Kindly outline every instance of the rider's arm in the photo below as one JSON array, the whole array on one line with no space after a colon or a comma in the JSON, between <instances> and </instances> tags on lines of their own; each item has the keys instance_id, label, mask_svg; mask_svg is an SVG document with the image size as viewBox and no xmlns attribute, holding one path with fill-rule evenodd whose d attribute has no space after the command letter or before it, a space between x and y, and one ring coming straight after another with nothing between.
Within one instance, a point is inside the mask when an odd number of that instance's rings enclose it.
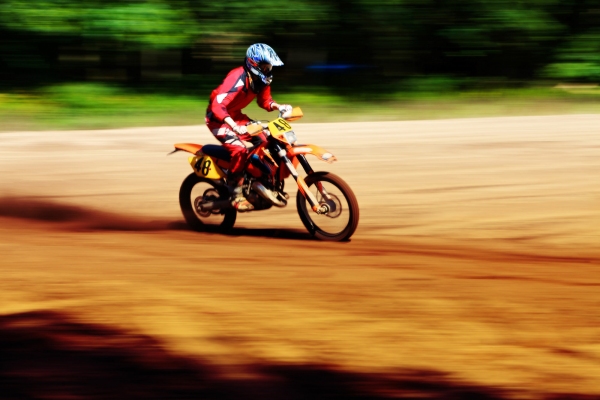
<instances>
[{"instance_id":1,"label":"rider's arm","mask_svg":"<svg viewBox=\"0 0 600 400\"><path fill-rule=\"evenodd\" d=\"M227 107L235 97L235 93L227 92L223 93L219 93L215 98L211 104L211 110L216 118L220 121L225 121L225 118L229 117L230 115Z\"/></svg>"},{"instance_id":2,"label":"rider's arm","mask_svg":"<svg viewBox=\"0 0 600 400\"><path fill-rule=\"evenodd\" d=\"M247 130L246 126L242 125L238 125L230 116L225 105L220 111L227 116L223 117L223 122L230 126L232 130L239 134L246 134ZM212 107L211 105L211 110L219 109L220 108L215 108L214 103L217 101L214 101ZM233 98L234 97L231 93L227 93L227 95L225 98L229 97ZM213 111L213 112L219 119L219 115Z\"/></svg>"},{"instance_id":3,"label":"rider's arm","mask_svg":"<svg viewBox=\"0 0 600 400\"><path fill-rule=\"evenodd\" d=\"M262 108L270 112L279 108L276 108L277 104L273 99L271 95L271 91L270 86L266 86L263 90L258 93L257 98L257 104Z\"/></svg>"},{"instance_id":4,"label":"rider's arm","mask_svg":"<svg viewBox=\"0 0 600 400\"><path fill-rule=\"evenodd\" d=\"M247 133L247 127L244 125L239 125L229 116L224 119L224 122L228 124L234 132L241 135Z\"/></svg>"},{"instance_id":5,"label":"rider's arm","mask_svg":"<svg viewBox=\"0 0 600 400\"><path fill-rule=\"evenodd\" d=\"M210 110L216 118L217 120L226 122L225 118L230 116L227 107L236 97L242 91L243 87L238 84L241 79L245 79L245 72L240 73L238 70L232 70L227 76L223 82L219 87L219 92L213 95L211 103Z\"/></svg>"},{"instance_id":6,"label":"rider's arm","mask_svg":"<svg viewBox=\"0 0 600 400\"><path fill-rule=\"evenodd\" d=\"M263 91L259 93L257 97L257 101L260 107L268 111L278 110L282 112L291 112L292 107L289 105L283 105L276 102L272 99L270 91L270 86L267 86Z\"/></svg>"},{"instance_id":7,"label":"rider's arm","mask_svg":"<svg viewBox=\"0 0 600 400\"><path fill-rule=\"evenodd\" d=\"M226 123L233 129L237 127L237 123L229 116L228 116L224 118L224 122Z\"/></svg>"}]
</instances>

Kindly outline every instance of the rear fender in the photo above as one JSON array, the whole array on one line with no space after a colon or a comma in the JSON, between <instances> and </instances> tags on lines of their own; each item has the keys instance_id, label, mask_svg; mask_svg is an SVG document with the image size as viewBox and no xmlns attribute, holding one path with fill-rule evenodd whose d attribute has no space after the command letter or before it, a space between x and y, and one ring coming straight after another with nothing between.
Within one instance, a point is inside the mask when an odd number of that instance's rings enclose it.
<instances>
[{"instance_id":1,"label":"rear fender","mask_svg":"<svg viewBox=\"0 0 600 400\"><path fill-rule=\"evenodd\" d=\"M188 158L188 161L194 171L198 176L205 177L209 179L218 180L225 177L226 175L222 169L229 169L229 162L203 154L201 150L204 145L189 143L178 143L174 145L175 149L171 154L178 151L185 151L194 155Z\"/></svg>"},{"instance_id":2,"label":"rear fender","mask_svg":"<svg viewBox=\"0 0 600 400\"><path fill-rule=\"evenodd\" d=\"M321 160L331 164L338 159L333 155L333 154L322 148L318 146L310 144L305 145L301 145L295 146L291 148L290 152L293 156L310 154L315 156Z\"/></svg>"},{"instance_id":3,"label":"rear fender","mask_svg":"<svg viewBox=\"0 0 600 400\"><path fill-rule=\"evenodd\" d=\"M181 151L185 151L195 155L199 154L200 151L203 145L199 144L187 143L178 143L174 145L175 149L173 152Z\"/></svg>"}]
</instances>

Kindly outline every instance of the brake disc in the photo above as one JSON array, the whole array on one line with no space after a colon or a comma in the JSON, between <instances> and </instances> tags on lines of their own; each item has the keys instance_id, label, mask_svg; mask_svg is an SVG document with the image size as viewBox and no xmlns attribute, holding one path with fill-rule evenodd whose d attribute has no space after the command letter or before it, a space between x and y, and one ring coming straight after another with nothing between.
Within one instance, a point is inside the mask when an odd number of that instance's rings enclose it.
<instances>
[{"instance_id":1,"label":"brake disc","mask_svg":"<svg viewBox=\"0 0 600 400\"><path fill-rule=\"evenodd\" d=\"M329 211L323 214L324 215L331 218L336 218L340 216L342 212L342 206L341 202L337 196L332 194L327 195L331 198L327 201L323 196L319 202L320 205L326 205Z\"/></svg>"}]
</instances>

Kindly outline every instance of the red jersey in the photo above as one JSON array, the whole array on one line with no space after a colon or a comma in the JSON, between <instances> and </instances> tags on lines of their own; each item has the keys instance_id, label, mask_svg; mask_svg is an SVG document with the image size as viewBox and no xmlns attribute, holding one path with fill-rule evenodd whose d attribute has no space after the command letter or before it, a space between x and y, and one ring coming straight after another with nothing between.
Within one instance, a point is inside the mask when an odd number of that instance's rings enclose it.
<instances>
[{"instance_id":1,"label":"red jersey","mask_svg":"<svg viewBox=\"0 0 600 400\"><path fill-rule=\"evenodd\" d=\"M217 122L222 123L227 116L230 116L233 120L237 121L245 117L242 110L256 98L258 106L268 111L272 111L272 103L274 102L271 96L270 86L266 86L257 94L252 91L248 75L243 66L241 66L230 71L220 86L213 90L211 94L207 111L207 119Z\"/></svg>"}]
</instances>

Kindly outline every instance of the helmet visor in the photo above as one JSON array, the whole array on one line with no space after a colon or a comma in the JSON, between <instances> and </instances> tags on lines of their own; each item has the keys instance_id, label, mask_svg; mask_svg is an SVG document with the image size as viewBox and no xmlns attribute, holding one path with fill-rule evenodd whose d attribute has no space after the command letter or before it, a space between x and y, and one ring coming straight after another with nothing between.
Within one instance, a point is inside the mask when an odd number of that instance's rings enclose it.
<instances>
[{"instance_id":1,"label":"helmet visor","mask_svg":"<svg viewBox=\"0 0 600 400\"><path fill-rule=\"evenodd\" d=\"M268 63L260 63L258 66L262 73L266 76L270 76L272 71L272 64Z\"/></svg>"}]
</instances>

